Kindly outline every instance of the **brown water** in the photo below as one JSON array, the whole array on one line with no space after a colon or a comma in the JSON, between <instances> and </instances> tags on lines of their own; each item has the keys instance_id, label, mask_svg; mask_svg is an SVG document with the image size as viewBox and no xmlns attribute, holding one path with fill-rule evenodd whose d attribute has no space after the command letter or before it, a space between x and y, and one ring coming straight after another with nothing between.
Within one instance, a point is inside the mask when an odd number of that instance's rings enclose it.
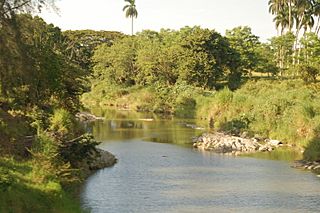
<instances>
[{"instance_id":1,"label":"brown water","mask_svg":"<svg viewBox=\"0 0 320 213\"><path fill-rule=\"evenodd\" d=\"M151 119L153 115L124 112L107 112L104 116L108 118L103 121L98 121L88 126L98 140L103 141L101 148L108 150L115 154L120 161L113 167L98 171L87 180L82 191L82 202L83 208L95 213L113 212L118 213L135 212L139 213L144 212L319 212L320 206L320 178L311 173L291 168L289 161L280 161L247 157L233 157L195 150L190 146L191 138L196 135L201 134L202 130L192 129L193 120L155 118L154 120L140 120L146 118ZM281 152L286 160L289 156L296 157L293 153Z\"/></svg>"}]
</instances>

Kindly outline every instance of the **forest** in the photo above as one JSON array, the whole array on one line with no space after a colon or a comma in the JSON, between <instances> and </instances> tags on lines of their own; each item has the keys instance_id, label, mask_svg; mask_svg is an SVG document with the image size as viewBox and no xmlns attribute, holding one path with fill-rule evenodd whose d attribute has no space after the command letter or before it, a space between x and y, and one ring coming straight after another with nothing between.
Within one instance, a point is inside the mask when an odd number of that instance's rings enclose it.
<instances>
[{"instance_id":1,"label":"forest","mask_svg":"<svg viewBox=\"0 0 320 213\"><path fill-rule=\"evenodd\" d=\"M208 128L239 135L244 132L252 136L257 134L264 137L275 138L305 149L304 158L311 161L320 160L320 86L319 82L320 68L320 1L312 0L269 0L269 12L274 15L274 22L279 34L262 43L249 26L240 26L226 31L224 36L212 29L206 29L199 26L187 26L178 30L164 29L159 31L145 30L134 35L126 35L119 32L86 30L64 31L31 13L45 7L55 8L53 0L44 1L40 0L0 0L0 195L0 213L8 206L15 206L13 212L23 212L27 205L34 212L58 212L81 212L78 202L72 198L73 187L81 182L86 176L81 169L81 159L91 160L90 154L99 143L77 122L75 115L79 112L96 106L152 112L161 114L195 118L203 121ZM129 14L128 17L135 17L137 13ZM25 199L28 192L32 195Z\"/></svg>"}]
</instances>

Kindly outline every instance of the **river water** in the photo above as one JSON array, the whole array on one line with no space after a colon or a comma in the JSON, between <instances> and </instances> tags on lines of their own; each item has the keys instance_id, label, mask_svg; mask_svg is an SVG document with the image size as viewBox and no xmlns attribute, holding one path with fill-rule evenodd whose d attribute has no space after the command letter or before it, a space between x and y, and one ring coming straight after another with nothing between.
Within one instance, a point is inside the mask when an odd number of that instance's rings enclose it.
<instances>
[{"instance_id":1,"label":"river water","mask_svg":"<svg viewBox=\"0 0 320 213\"><path fill-rule=\"evenodd\" d=\"M290 162L267 159L263 159L248 157L235 157L200 151L193 149L189 143L192 137L201 134L202 130L191 128L194 123L190 120L169 119L157 118L151 121L152 115L124 112L110 112L103 115L108 119L101 121L97 121L88 126L96 138L103 142L100 147L114 153L119 160L115 166L98 171L89 178L83 187L81 197L83 208L93 213L162 212L275 212L320 212L320 178L311 173L291 168Z\"/></svg>"}]
</instances>

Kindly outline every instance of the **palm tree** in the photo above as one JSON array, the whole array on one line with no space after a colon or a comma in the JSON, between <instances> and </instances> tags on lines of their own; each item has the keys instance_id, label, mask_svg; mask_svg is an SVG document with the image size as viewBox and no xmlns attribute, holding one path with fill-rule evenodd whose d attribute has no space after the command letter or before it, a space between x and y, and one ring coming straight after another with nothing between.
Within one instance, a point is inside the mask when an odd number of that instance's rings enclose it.
<instances>
[{"instance_id":1,"label":"palm tree","mask_svg":"<svg viewBox=\"0 0 320 213\"><path fill-rule=\"evenodd\" d=\"M317 23L314 30L315 33L318 34L320 29L320 0L314 0L313 3L313 14L315 17L316 19L317 17Z\"/></svg>"},{"instance_id":2,"label":"palm tree","mask_svg":"<svg viewBox=\"0 0 320 213\"><path fill-rule=\"evenodd\" d=\"M269 6L269 12L273 15L275 15L274 22L276 23L276 27L279 33L279 27L281 27L281 35L282 35L285 28L289 26L290 26L290 20L289 23L283 23L288 21L287 15L288 13L287 7L286 0L269 0L268 4Z\"/></svg>"},{"instance_id":3,"label":"palm tree","mask_svg":"<svg viewBox=\"0 0 320 213\"><path fill-rule=\"evenodd\" d=\"M288 24L288 28L289 32L291 32L293 24L293 10L295 6L296 2L296 0L269 0L268 4L269 6L269 12L274 15L278 16L280 12L281 14L282 12L281 17L285 11L286 13Z\"/></svg>"},{"instance_id":4,"label":"palm tree","mask_svg":"<svg viewBox=\"0 0 320 213\"><path fill-rule=\"evenodd\" d=\"M135 0L126 0L124 1L129 3L129 4L125 6L124 5L123 11L127 12L125 14L126 18L129 18L129 16L132 20L132 36L133 34L133 19L136 18L137 18L138 14L135 3Z\"/></svg>"},{"instance_id":5,"label":"palm tree","mask_svg":"<svg viewBox=\"0 0 320 213\"><path fill-rule=\"evenodd\" d=\"M286 11L281 11L274 17L273 21L274 21L279 35L279 27L280 29L280 35L283 35L284 34L284 30L289 26L289 21L288 23L287 15Z\"/></svg>"}]
</instances>

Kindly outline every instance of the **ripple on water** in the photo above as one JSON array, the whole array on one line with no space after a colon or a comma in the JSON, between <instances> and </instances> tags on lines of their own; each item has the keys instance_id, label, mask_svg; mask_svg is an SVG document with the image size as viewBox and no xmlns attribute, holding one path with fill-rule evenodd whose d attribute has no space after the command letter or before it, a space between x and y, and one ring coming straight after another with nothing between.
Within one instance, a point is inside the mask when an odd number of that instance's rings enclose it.
<instances>
[{"instance_id":1,"label":"ripple on water","mask_svg":"<svg viewBox=\"0 0 320 213\"><path fill-rule=\"evenodd\" d=\"M89 178L83 188L82 197L83 207L95 213L157 212L270 212L319 212L320 206L320 180L315 175L291 168L287 162L269 160L244 157L225 156L211 153L202 153L189 147L179 146L172 144L147 142L142 140L151 132L145 133L140 133L128 139L128 135L124 136L124 139L112 137L112 141L103 137L99 140L107 141L100 146L116 155L119 161L114 167L98 171ZM166 129L166 134L170 134L168 138L178 137L175 128ZM195 134L177 129L185 138ZM98 131L112 131L104 129L100 122ZM161 132L161 126L151 130ZM144 127L139 126L142 132Z\"/></svg>"}]
</instances>

